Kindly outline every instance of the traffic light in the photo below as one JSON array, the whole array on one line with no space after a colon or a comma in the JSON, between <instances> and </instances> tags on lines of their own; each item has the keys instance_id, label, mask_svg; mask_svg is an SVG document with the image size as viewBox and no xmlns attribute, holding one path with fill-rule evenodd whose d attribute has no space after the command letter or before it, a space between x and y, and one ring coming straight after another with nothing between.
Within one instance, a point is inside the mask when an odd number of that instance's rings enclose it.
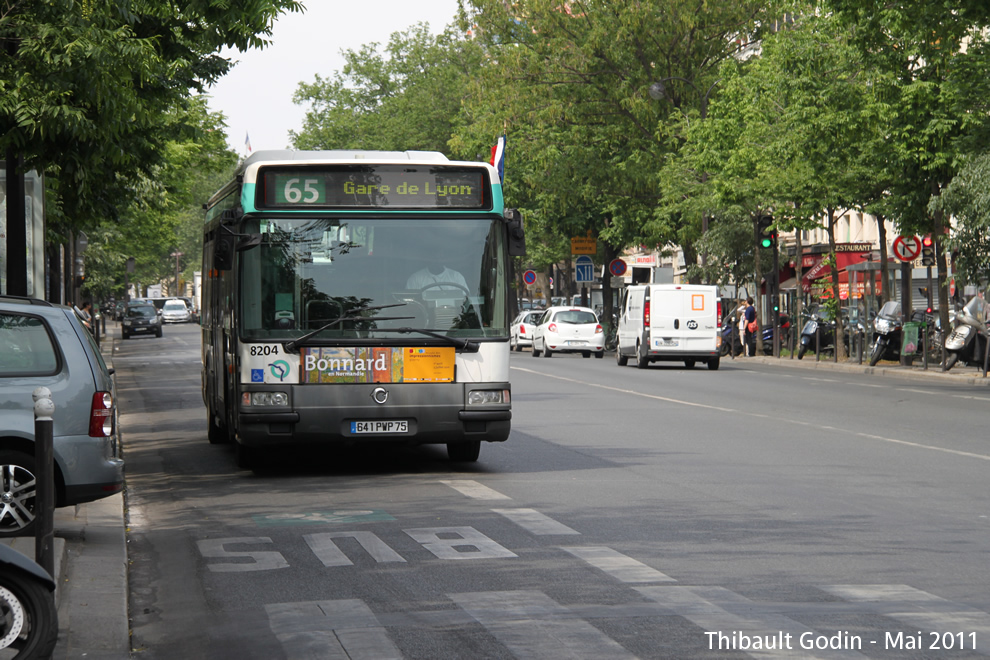
<instances>
[{"instance_id":1,"label":"traffic light","mask_svg":"<svg viewBox=\"0 0 990 660\"><path fill-rule=\"evenodd\" d=\"M922 238L922 247L921 254L923 266L931 266L935 265L935 251L933 239L929 234Z\"/></svg>"},{"instance_id":2,"label":"traffic light","mask_svg":"<svg viewBox=\"0 0 990 660\"><path fill-rule=\"evenodd\" d=\"M772 216L763 215L758 218L758 225L759 245L763 248L771 248L776 246L777 242L777 231L772 227L774 220Z\"/></svg>"}]
</instances>

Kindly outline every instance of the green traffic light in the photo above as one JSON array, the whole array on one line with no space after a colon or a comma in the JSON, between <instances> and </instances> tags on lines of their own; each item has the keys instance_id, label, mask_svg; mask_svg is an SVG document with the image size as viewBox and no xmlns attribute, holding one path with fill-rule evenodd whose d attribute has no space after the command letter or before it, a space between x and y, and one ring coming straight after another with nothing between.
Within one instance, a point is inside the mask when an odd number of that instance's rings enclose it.
<instances>
[{"instance_id":1,"label":"green traffic light","mask_svg":"<svg viewBox=\"0 0 990 660\"><path fill-rule=\"evenodd\" d=\"M761 247L766 248L768 248L772 246L772 240L769 238L763 238L761 241Z\"/></svg>"}]
</instances>

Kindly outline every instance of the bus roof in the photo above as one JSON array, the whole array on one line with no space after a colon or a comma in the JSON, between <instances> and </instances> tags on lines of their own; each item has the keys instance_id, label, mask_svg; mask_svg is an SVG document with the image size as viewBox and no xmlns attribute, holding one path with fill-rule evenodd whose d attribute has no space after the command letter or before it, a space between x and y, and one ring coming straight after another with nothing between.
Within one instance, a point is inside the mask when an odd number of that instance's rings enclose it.
<instances>
[{"instance_id":1,"label":"bus roof","mask_svg":"<svg viewBox=\"0 0 990 660\"><path fill-rule=\"evenodd\" d=\"M448 158L440 152L424 151L384 151L362 150L266 150L255 152L244 160L239 170L244 171L257 162L285 161L331 161L366 160L378 162L389 161L448 162Z\"/></svg>"}]
</instances>

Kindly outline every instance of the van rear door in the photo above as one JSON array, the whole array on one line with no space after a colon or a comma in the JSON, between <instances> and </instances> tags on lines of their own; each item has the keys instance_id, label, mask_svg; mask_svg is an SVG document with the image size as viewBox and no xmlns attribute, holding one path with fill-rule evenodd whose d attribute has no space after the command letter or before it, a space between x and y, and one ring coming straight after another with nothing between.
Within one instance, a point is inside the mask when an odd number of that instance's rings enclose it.
<instances>
[{"instance_id":1,"label":"van rear door","mask_svg":"<svg viewBox=\"0 0 990 660\"><path fill-rule=\"evenodd\" d=\"M654 287L651 293L651 349L691 353L696 351L703 353L715 350L717 338L717 302L714 287L679 285Z\"/></svg>"}]
</instances>

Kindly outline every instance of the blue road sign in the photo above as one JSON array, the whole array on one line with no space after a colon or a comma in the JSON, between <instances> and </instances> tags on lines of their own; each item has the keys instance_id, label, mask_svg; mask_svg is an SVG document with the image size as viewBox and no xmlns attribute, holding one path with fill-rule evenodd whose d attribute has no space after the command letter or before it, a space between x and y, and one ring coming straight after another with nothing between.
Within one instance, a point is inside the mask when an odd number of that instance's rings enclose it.
<instances>
[{"instance_id":1,"label":"blue road sign","mask_svg":"<svg viewBox=\"0 0 990 660\"><path fill-rule=\"evenodd\" d=\"M575 264L575 279L576 283L592 283L594 280L594 264L591 258L585 254L577 257Z\"/></svg>"}]
</instances>

